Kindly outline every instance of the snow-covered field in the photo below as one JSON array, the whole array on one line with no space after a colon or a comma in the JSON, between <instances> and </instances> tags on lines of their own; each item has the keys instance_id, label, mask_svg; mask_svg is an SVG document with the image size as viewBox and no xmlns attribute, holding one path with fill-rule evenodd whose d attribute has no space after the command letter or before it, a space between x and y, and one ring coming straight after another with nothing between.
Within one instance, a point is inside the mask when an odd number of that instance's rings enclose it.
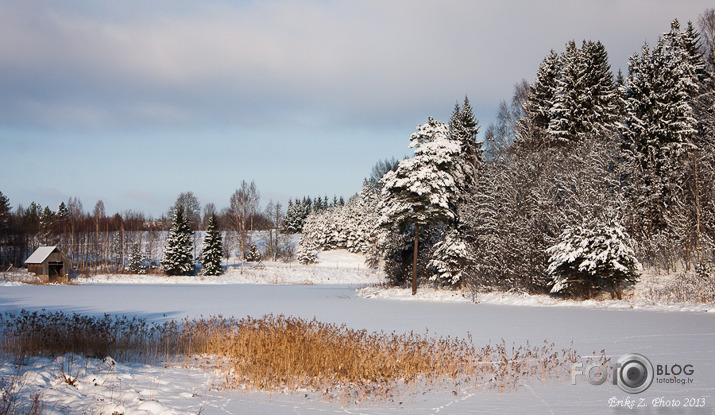
<instances>
[{"instance_id":1,"label":"snow-covered field","mask_svg":"<svg viewBox=\"0 0 715 415\"><path fill-rule=\"evenodd\" d=\"M161 276L125 274L93 276L89 278L81 278L76 281L81 284L258 284L376 284L383 281L382 274L365 266L363 256L350 253L344 250L320 252L318 263L308 266L304 266L297 263L271 262L253 263L243 263L229 260L226 273L220 276L165 277Z\"/></svg>"},{"instance_id":2,"label":"snow-covered field","mask_svg":"<svg viewBox=\"0 0 715 415\"><path fill-rule=\"evenodd\" d=\"M31 357L22 368L23 398L39 393L48 413L121 413L130 414L177 413L228 414L261 413L292 414L299 413L434 414L568 413L715 414L715 315L708 306L679 305L673 313L665 307L631 305L627 302L560 303L550 298L500 294L481 295L475 300L450 291L421 289L415 298L406 290L362 286L380 281L380 275L351 263L344 252L324 256L320 266L280 268L274 263L261 268L232 269L219 283L198 277L165 283L168 278L112 276L95 277L78 285L35 286L18 283L0 286L0 312L47 309L95 315L107 313L142 317L153 321L213 315L242 317L247 315L282 314L337 323L372 331L423 332L441 336L472 337L476 346L502 342L519 345L554 342L557 349L572 348L583 356L601 353L601 349L614 360L627 353L642 353L657 367L692 367L689 384L655 383L642 394L630 395L608 382L596 387L578 375L574 386L569 379L555 383L522 384L514 393L478 392L463 386L404 396L397 400L356 407L325 401L316 393L274 393L222 390L220 374L210 369L148 366L66 356L55 359ZM13 375L17 369L10 361L0 367L2 377ZM77 381L74 387L63 381L62 370ZM609 406L620 401L625 404L635 401L635 408ZM675 404L679 407L656 408L654 404ZM331 262L331 255L341 256L339 261Z\"/></svg>"},{"instance_id":3,"label":"snow-covered field","mask_svg":"<svg viewBox=\"0 0 715 415\"><path fill-rule=\"evenodd\" d=\"M505 305L539 307L570 307L600 309L627 310L632 309L639 310L705 312L715 313L715 304L689 303L654 303L638 297L629 298L622 300L588 300L580 301L564 299L560 299L546 295L532 295L516 293L507 293L499 292L474 294L450 290L434 289L429 288L418 290L417 294L413 296L409 288L367 286L358 290L358 294L366 298L386 299L402 301L431 301L464 302L480 304Z\"/></svg>"}]
</instances>

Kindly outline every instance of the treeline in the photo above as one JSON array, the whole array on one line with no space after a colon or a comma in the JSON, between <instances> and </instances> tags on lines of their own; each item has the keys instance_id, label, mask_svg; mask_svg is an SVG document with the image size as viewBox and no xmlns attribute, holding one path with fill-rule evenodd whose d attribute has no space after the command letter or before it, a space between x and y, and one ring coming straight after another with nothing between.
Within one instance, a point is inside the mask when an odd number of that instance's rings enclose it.
<instances>
[{"instance_id":1,"label":"treeline","mask_svg":"<svg viewBox=\"0 0 715 415\"><path fill-rule=\"evenodd\" d=\"M220 210L211 202L202 206L193 192L182 192L166 213L157 219L136 211L107 214L103 201L99 200L91 211L85 211L79 198L73 197L60 203L55 209L32 202L28 207L19 206L14 210L8 197L0 193L0 266L4 272L9 266L22 267L26 258L39 246L56 245L72 262L74 268L84 272L118 272L137 267L137 258L141 258L142 268L159 267L164 257L168 234L177 210L181 206L191 231L193 257L197 260L201 243L201 234L207 230L211 217L216 217L216 225L223 235L223 258L234 256L245 259L256 246L253 236L255 231L262 231L267 240L261 241L262 257L276 260L282 257L291 258L295 252L285 243L286 235L296 231L285 225L286 211L281 203L270 201L261 209L260 194L255 183L243 181L231 197L227 207ZM308 197L289 202L288 213L294 213L292 206L309 206L305 214L344 203L344 198L335 196L332 202L326 197L312 199Z\"/></svg>"},{"instance_id":2,"label":"treeline","mask_svg":"<svg viewBox=\"0 0 715 415\"><path fill-rule=\"evenodd\" d=\"M38 246L57 245L71 260L75 268L85 269L89 268L116 271L122 268L133 244L140 243L146 246L149 253L154 254L161 252L162 232L168 229L169 223L165 217L156 220L147 217L140 212L128 211L121 214L107 215L102 200L98 201L91 212L84 211L81 201L73 197L67 203L61 202L55 211L46 205L43 209L39 204L33 202L26 208L20 205L13 211L9 199L0 192L0 263L4 269L10 266L23 266L25 260Z\"/></svg>"},{"instance_id":3,"label":"treeline","mask_svg":"<svg viewBox=\"0 0 715 415\"><path fill-rule=\"evenodd\" d=\"M711 275L715 251L715 83L715 11L711 9L699 17L700 34L690 22L682 29L677 19L652 48L648 43L630 58L628 75L612 74L604 45L594 41L568 42L563 52L552 51L540 65L534 83L518 82L511 102L502 102L497 122L486 129L484 142L476 141L479 126L468 99L456 106L447 124L431 118L409 138L415 155L392 166L380 180L379 217L375 222L374 244L390 280L397 285L420 280L448 286L466 286L476 290L515 290L531 292L555 292L590 297L604 290L619 297L623 287L637 280L642 266L666 273L677 269L696 270L703 276ZM301 247L304 251L342 243L329 225L317 218L311 222L321 223ZM357 230L341 230L343 235Z\"/></svg>"},{"instance_id":4,"label":"treeline","mask_svg":"<svg viewBox=\"0 0 715 415\"><path fill-rule=\"evenodd\" d=\"M288 233L302 233L305 220L312 213L322 212L330 208L344 206L345 202L343 197L333 196L332 203L327 196L312 198L308 196L301 199L289 200L283 226L284 231Z\"/></svg>"}]
</instances>

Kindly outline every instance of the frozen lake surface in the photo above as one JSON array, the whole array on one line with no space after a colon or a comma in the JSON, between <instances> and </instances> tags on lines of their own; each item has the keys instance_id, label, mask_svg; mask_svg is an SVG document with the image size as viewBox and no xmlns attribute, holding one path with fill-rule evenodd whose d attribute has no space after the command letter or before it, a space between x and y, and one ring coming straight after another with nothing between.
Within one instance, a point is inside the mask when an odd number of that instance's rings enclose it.
<instances>
[{"instance_id":1,"label":"frozen lake surface","mask_svg":"<svg viewBox=\"0 0 715 415\"><path fill-rule=\"evenodd\" d=\"M545 340L556 343L556 349L571 347L583 356L604 351L615 360L626 353L641 353L656 366L693 365L692 383L684 385L654 383L647 391L637 395L629 395L610 383L594 387L578 376L576 386L569 382L525 387L514 393L500 394L494 392L434 393L419 396L399 406L404 413L507 413L519 410L535 413L633 413L715 413L715 313L674 312L631 310L593 309L581 307L545 307L475 304L464 302L401 301L359 297L355 285L157 285L97 284L70 286L38 286L24 285L0 287L0 312L46 309L97 315L103 313L134 315L156 321L214 315L241 317L249 315L259 317L265 314L284 314L327 322L344 323L353 328L374 331L416 332L465 337L470 333L476 346L500 342L502 338L509 344L540 344ZM200 402L164 399L178 409L204 408L202 413L245 413L346 412L339 404L302 399L303 396L238 392L213 392L203 394ZM630 397L648 404L645 408L609 408L608 399ZM348 409L349 413L385 413L395 410L395 403ZM680 408L658 409L653 407L653 399L662 398L680 400ZM705 400L705 408L683 408L683 402L690 398Z\"/></svg>"}]
</instances>

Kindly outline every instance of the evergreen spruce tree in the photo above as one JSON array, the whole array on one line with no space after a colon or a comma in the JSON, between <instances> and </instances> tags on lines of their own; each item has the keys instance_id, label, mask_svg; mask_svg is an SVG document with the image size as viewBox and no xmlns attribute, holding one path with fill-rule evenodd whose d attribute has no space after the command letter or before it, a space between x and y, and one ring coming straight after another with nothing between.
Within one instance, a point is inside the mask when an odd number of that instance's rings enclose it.
<instances>
[{"instance_id":1,"label":"evergreen spruce tree","mask_svg":"<svg viewBox=\"0 0 715 415\"><path fill-rule=\"evenodd\" d=\"M464 259L467 255L467 250L466 245L461 236L455 229L447 233L442 241L440 241L435 244L432 258L427 266L432 269L434 273L430 278L431 281L436 281L448 286L457 286L461 285L462 279L462 271Z\"/></svg>"},{"instance_id":2,"label":"evergreen spruce tree","mask_svg":"<svg viewBox=\"0 0 715 415\"><path fill-rule=\"evenodd\" d=\"M218 222L215 214L212 214L209 220L205 236L203 248L201 254L201 263L204 275L211 275L209 276L221 275L223 271L221 264L221 260L223 255L223 245L221 233L218 227Z\"/></svg>"},{"instance_id":3,"label":"evergreen spruce tree","mask_svg":"<svg viewBox=\"0 0 715 415\"><path fill-rule=\"evenodd\" d=\"M618 119L620 121L616 124L617 132L621 127L621 123L626 114L625 103L623 98L625 89L626 81L620 68L615 79L615 84L617 95L616 103Z\"/></svg>"},{"instance_id":4,"label":"evergreen spruce tree","mask_svg":"<svg viewBox=\"0 0 715 415\"><path fill-rule=\"evenodd\" d=\"M112 240L111 249L111 260L113 264L113 267L116 272L119 272L123 270L125 266L124 247L124 241L123 237L124 233L120 230L120 231L114 233Z\"/></svg>"},{"instance_id":5,"label":"evergreen spruce tree","mask_svg":"<svg viewBox=\"0 0 715 415\"><path fill-rule=\"evenodd\" d=\"M261 259L261 255L256 244L255 243L251 243L249 249L249 250L246 256L246 261L249 262L259 262Z\"/></svg>"},{"instance_id":6,"label":"evergreen spruce tree","mask_svg":"<svg viewBox=\"0 0 715 415\"><path fill-rule=\"evenodd\" d=\"M550 114L551 118L548 129L551 141L556 144L567 144L592 136L602 135L614 131L618 116L617 95L605 47L599 42L584 41L581 49L577 48L575 42L571 41L567 45L566 49L561 59L563 66L557 82L554 101Z\"/></svg>"},{"instance_id":7,"label":"evergreen spruce tree","mask_svg":"<svg viewBox=\"0 0 715 415\"><path fill-rule=\"evenodd\" d=\"M574 41L569 41L561 58L563 67L557 80L554 101L550 111L550 120L548 128L549 140L556 144L566 144L576 139L578 124L583 116L583 109L580 105L579 98L583 91L584 87L583 83L586 69L581 54Z\"/></svg>"},{"instance_id":8,"label":"evergreen spruce tree","mask_svg":"<svg viewBox=\"0 0 715 415\"><path fill-rule=\"evenodd\" d=\"M188 221L184 215L184 207L180 205L176 207L174 219L168 237L167 246L164 253L164 259L161 264L168 275L189 275L194 272L193 257L192 253L193 249L192 238L193 233L190 228Z\"/></svg>"},{"instance_id":9,"label":"evergreen spruce tree","mask_svg":"<svg viewBox=\"0 0 715 415\"><path fill-rule=\"evenodd\" d=\"M306 237L306 235L302 235L296 255L297 260L303 265L307 265L315 263L318 261L318 247L308 239L304 240Z\"/></svg>"},{"instance_id":10,"label":"evergreen spruce tree","mask_svg":"<svg viewBox=\"0 0 715 415\"><path fill-rule=\"evenodd\" d=\"M631 239L620 224L614 222L604 223L594 221L583 225L567 229L561 234L559 243L549 248L546 253L550 254L548 272L553 278L552 293L564 293L591 298L601 290L610 289L612 296L621 298L622 285L636 283L642 266L635 257Z\"/></svg>"},{"instance_id":11,"label":"evergreen spruce tree","mask_svg":"<svg viewBox=\"0 0 715 415\"><path fill-rule=\"evenodd\" d=\"M524 117L518 122L517 143L522 147L540 147L546 139L547 130L551 121L551 110L555 103L557 83L562 66L561 57L552 49L550 54L542 61L538 69L535 82L530 87L524 107Z\"/></svg>"},{"instance_id":12,"label":"evergreen spruce tree","mask_svg":"<svg viewBox=\"0 0 715 415\"><path fill-rule=\"evenodd\" d=\"M622 126L623 150L631 172L628 181L634 210L639 217L641 235L646 238L661 232L667 232L672 218L672 208L680 204L679 189L684 180L684 169L686 153L696 135L698 125L693 108L693 98L698 90L698 69L688 52L688 43L675 20L671 26L671 31L660 38L656 47L652 51L646 43L640 53L632 56L629 62L629 77L624 90L625 114Z\"/></svg>"},{"instance_id":13,"label":"evergreen spruce tree","mask_svg":"<svg viewBox=\"0 0 715 415\"><path fill-rule=\"evenodd\" d=\"M476 141L479 130L479 125L466 95L462 106L456 105L449 124L450 139L460 145L460 153L455 159L453 175L457 182L453 189L455 204L455 218L448 223L449 229L442 234L443 239L439 241L432 253L432 261L427 266L434 269L442 283L452 285L461 285L461 269L466 261L466 249L459 249L455 247L466 247L465 241L467 237L459 212L463 212L470 203L478 182L483 163L481 143Z\"/></svg>"},{"instance_id":14,"label":"evergreen spruce tree","mask_svg":"<svg viewBox=\"0 0 715 415\"><path fill-rule=\"evenodd\" d=\"M604 46L600 41L594 42L588 41L583 44L583 53L587 69L585 84L587 88L586 94L581 98L586 100L585 106L587 113L583 128L583 135L589 134L600 137L611 134L616 131L621 114L619 110L620 96L608 60L608 55Z\"/></svg>"},{"instance_id":15,"label":"evergreen spruce tree","mask_svg":"<svg viewBox=\"0 0 715 415\"><path fill-rule=\"evenodd\" d=\"M472 187L475 183L477 172L482 161L482 153L481 142L476 141L479 130L479 125L467 96L465 96L463 105L456 104L450 119L449 128L449 134L451 139L456 141L460 144L461 152L459 159L458 168L461 169L461 176L463 179L463 183L459 183L459 188L463 192Z\"/></svg>"},{"instance_id":16,"label":"evergreen spruce tree","mask_svg":"<svg viewBox=\"0 0 715 415\"><path fill-rule=\"evenodd\" d=\"M58 206L57 212L56 215L56 219L60 221L63 221L69 218L70 214L69 211L64 202L60 202Z\"/></svg>"},{"instance_id":17,"label":"evergreen spruce tree","mask_svg":"<svg viewBox=\"0 0 715 415\"><path fill-rule=\"evenodd\" d=\"M289 200L289 202L284 221L283 220L284 231L287 233L300 233L303 231L303 227L305 220L312 210L313 208L313 202L308 198L303 198L303 201L296 199L295 201Z\"/></svg>"},{"instance_id":18,"label":"evergreen spruce tree","mask_svg":"<svg viewBox=\"0 0 715 415\"><path fill-rule=\"evenodd\" d=\"M467 229L465 233L469 236L466 240L470 252L468 267L473 289L491 288L498 285L493 281L504 273L502 255L503 236L500 232L499 225L504 219L500 217L499 204L495 199L497 185L491 174L495 169L493 164L489 164L480 175L473 197L473 203L467 204L460 211L461 219Z\"/></svg>"},{"instance_id":19,"label":"evergreen spruce tree","mask_svg":"<svg viewBox=\"0 0 715 415\"><path fill-rule=\"evenodd\" d=\"M42 212L40 216L40 235L41 243L47 245L52 245L56 243L55 232L55 222L56 218L54 213L47 205Z\"/></svg>"},{"instance_id":20,"label":"evergreen spruce tree","mask_svg":"<svg viewBox=\"0 0 715 415\"><path fill-rule=\"evenodd\" d=\"M10 225L11 211L11 206L8 198L0 191L0 243L4 241L3 237L8 233Z\"/></svg>"},{"instance_id":21,"label":"evergreen spruce tree","mask_svg":"<svg viewBox=\"0 0 715 415\"><path fill-rule=\"evenodd\" d=\"M143 256L142 258L140 243L136 243L132 245L132 250L130 254L128 270L133 273L138 273L142 274L145 273L146 269L143 264Z\"/></svg>"}]
</instances>

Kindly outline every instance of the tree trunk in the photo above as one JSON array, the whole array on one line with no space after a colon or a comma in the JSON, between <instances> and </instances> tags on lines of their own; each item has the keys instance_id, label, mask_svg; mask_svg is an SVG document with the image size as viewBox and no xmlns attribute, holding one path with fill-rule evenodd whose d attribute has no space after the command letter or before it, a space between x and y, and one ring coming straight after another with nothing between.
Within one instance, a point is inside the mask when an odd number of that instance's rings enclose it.
<instances>
[{"instance_id":1,"label":"tree trunk","mask_svg":"<svg viewBox=\"0 0 715 415\"><path fill-rule=\"evenodd\" d=\"M413 264L412 287L412 295L415 295L417 291L417 268L418 246L418 235L419 227L418 223L415 223L414 241Z\"/></svg>"},{"instance_id":2,"label":"tree trunk","mask_svg":"<svg viewBox=\"0 0 715 415\"><path fill-rule=\"evenodd\" d=\"M700 224L701 220L701 215L699 199L699 193L698 168L697 163L699 155L696 151L693 157L694 183L694 201L695 205L696 225L696 230L695 235L696 239L695 244L696 242L696 266L700 264L701 258L701 245L700 241L701 233L701 228Z\"/></svg>"}]
</instances>

